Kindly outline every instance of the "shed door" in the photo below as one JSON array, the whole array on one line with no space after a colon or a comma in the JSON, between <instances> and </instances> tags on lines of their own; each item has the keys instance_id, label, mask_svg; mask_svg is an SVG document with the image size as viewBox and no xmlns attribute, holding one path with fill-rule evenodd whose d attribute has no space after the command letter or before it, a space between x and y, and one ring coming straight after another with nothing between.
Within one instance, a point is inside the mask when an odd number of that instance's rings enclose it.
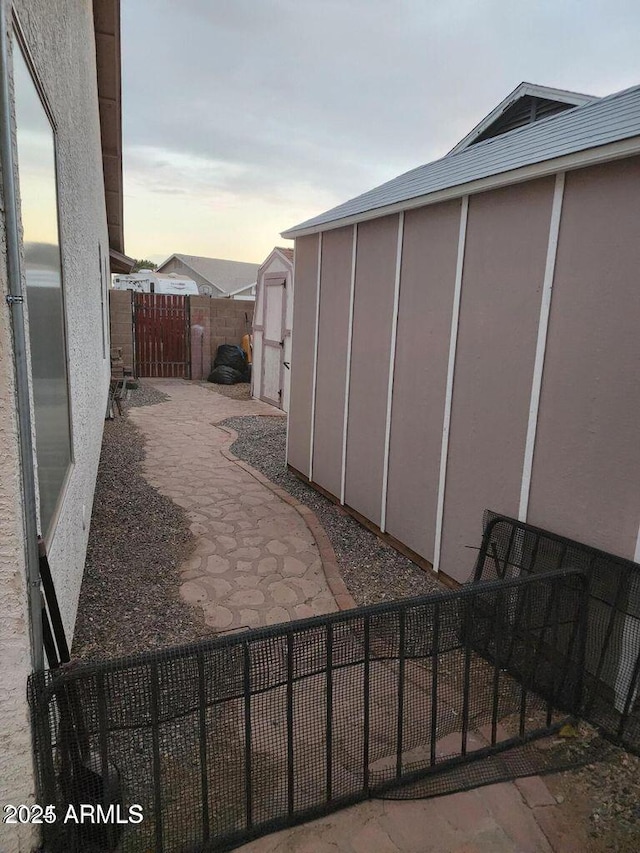
<instances>
[{"instance_id":1,"label":"shed door","mask_svg":"<svg viewBox=\"0 0 640 853\"><path fill-rule=\"evenodd\" d=\"M283 370L285 319L285 276L274 279L266 278L264 284L264 324L262 358L262 370L261 399L277 407L282 409Z\"/></svg>"}]
</instances>

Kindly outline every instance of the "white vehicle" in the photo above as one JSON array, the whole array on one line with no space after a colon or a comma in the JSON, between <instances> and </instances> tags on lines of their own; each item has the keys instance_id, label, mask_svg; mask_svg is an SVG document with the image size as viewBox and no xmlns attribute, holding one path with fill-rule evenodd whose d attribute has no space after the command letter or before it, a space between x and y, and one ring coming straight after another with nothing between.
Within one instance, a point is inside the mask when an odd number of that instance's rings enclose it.
<instances>
[{"instance_id":1,"label":"white vehicle","mask_svg":"<svg viewBox=\"0 0 640 853\"><path fill-rule=\"evenodd\" d=\"M119 290L130 290L138 292L180 295L199 295L197 284L191 279L173 273L169 274L161 274L151 270L143 269L137 273L114 276L113 281L113 288Z\"/></svg>"}]
</instances>

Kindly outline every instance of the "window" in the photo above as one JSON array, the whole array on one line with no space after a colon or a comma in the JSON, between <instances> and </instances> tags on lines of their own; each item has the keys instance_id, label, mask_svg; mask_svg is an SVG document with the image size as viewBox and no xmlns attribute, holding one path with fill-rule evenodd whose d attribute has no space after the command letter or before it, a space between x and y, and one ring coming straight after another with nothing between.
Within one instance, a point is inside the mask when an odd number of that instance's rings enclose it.
<instances>
[{"instance_id":1,"label":"window","mask_svg":"<svg viewBox=\"0 0 640 853\"><path fill-rule=\"evenodd\" d=\"M41 533L45 536L50 535L54 516L72 458L62 273L60 251L54 131L18 41L13 39L13 61L19 185L24 251L24 269L28 310L40 511Z\"/></svg>"}]
</instances>

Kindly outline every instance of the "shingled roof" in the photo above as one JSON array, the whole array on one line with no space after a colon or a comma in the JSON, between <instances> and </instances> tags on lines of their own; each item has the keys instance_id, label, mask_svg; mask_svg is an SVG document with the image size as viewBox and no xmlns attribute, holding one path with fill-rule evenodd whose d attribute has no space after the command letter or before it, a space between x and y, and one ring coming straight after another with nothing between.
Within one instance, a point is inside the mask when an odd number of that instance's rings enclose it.
<instances>
[{"instance_id":1,"label":"shingled roof","mask_svg":"<svg viewBox=\"0 0 640 853\"><path fill-rule=\"evenodd\" d=\"M164 268L171 260L176 259L216 288L222 293L229 295L237 293L246 287L249 287L256 283L259 264L175 253L171 256L158 267L158 272L163 272Z\"/></svg>"},{"instance_id":2,"label":"shingled roof","mask_svg":"<svg viewBox=\"0 0 640 853\"><path fill-rule=\"evenodd\" d=\"M463 195L470 185L497 176L504 176L502 180L493 182L495 186L534 176L523 168L548 163L547 173L567 168L567 159L570 155L602 148L590 158L583 158L583 164L640 153L640 85L631 88L582 105L476 144L410 171L296 226L281 233L283 237L290 238L379 216L405 208L429 203L430 197L437 193L439 199L449 190L448 197ZM610 144L630 141L612 152ZM474 188L477 192L481 188L479 183Z\"/></svg>"},{"instance_id":3,"label":"shingled roof","mask_svg":"<svg viewBox=\"0 0 640 853\"><path fill-rule=\"evenodd\" d=\"M449 153L454 154L482 141L500 135L509 131L570 109L598 100L596 96L524 82L522 82L468 133Z\"/></svg>"}]
</instances>

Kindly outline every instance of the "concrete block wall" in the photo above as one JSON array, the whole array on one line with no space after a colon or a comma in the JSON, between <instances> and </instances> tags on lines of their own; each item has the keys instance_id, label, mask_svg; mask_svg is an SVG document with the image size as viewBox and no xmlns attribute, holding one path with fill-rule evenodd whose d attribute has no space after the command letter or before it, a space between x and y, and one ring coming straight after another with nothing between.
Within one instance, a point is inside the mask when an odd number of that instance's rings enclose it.
<instances>
[{"instance_id":1,"label":"concrete block wall","mask_svg":"<svg viewBox=\"0 0 640 853\"><path fill-rule=\"evenodd\" d=\"M222 344L240 344L242 338L252 327L255 302L226 299L215 299L205 296L190 296L190 322L191 376L192 380L207 379L218 346ZM111 332L111 349L120 348L125 369L134 365L133 307L132 303L133 295L131 291L110 290L109 295L110 326Z\"/></svg>"},{"instance_id":2,"label":"concrete block wall","mask_svg":"<svg viewBox=\"0 0 640 853\"><path fill-rule=\"evenodd\" d=\"M212 360L211 339L211 319L210 308L211 298L207 296L190 296L190 336L191 358L191 380L206 379L209 373Z\"/></svg>"},{"instance_id":3,"label":"concrete block wall","mask_svg":"<svg viewBox=\"0 0 640 853\"><path fill-rule=\"evenodd\" d=\"M210 321L211 337L210 341L211 359L213 361L218 346L222 344L240 344L242 337L252 330L253 316L255 303L251 301L224 299L209 299L210 305Z\"/></svg>"},{"instance_id":4,"label":"concrete block wall","mask_svg":"<svg viewBox=\"0 0 640 853\"><path fill-rule=\"evenodd\" d=\"M109 290L109 304L111 339L110 345L112 350L118 348L122 349L122 358L125 368L133 367L134 363L132 297L132 291Z\"/></svg>"}]
</instances>

